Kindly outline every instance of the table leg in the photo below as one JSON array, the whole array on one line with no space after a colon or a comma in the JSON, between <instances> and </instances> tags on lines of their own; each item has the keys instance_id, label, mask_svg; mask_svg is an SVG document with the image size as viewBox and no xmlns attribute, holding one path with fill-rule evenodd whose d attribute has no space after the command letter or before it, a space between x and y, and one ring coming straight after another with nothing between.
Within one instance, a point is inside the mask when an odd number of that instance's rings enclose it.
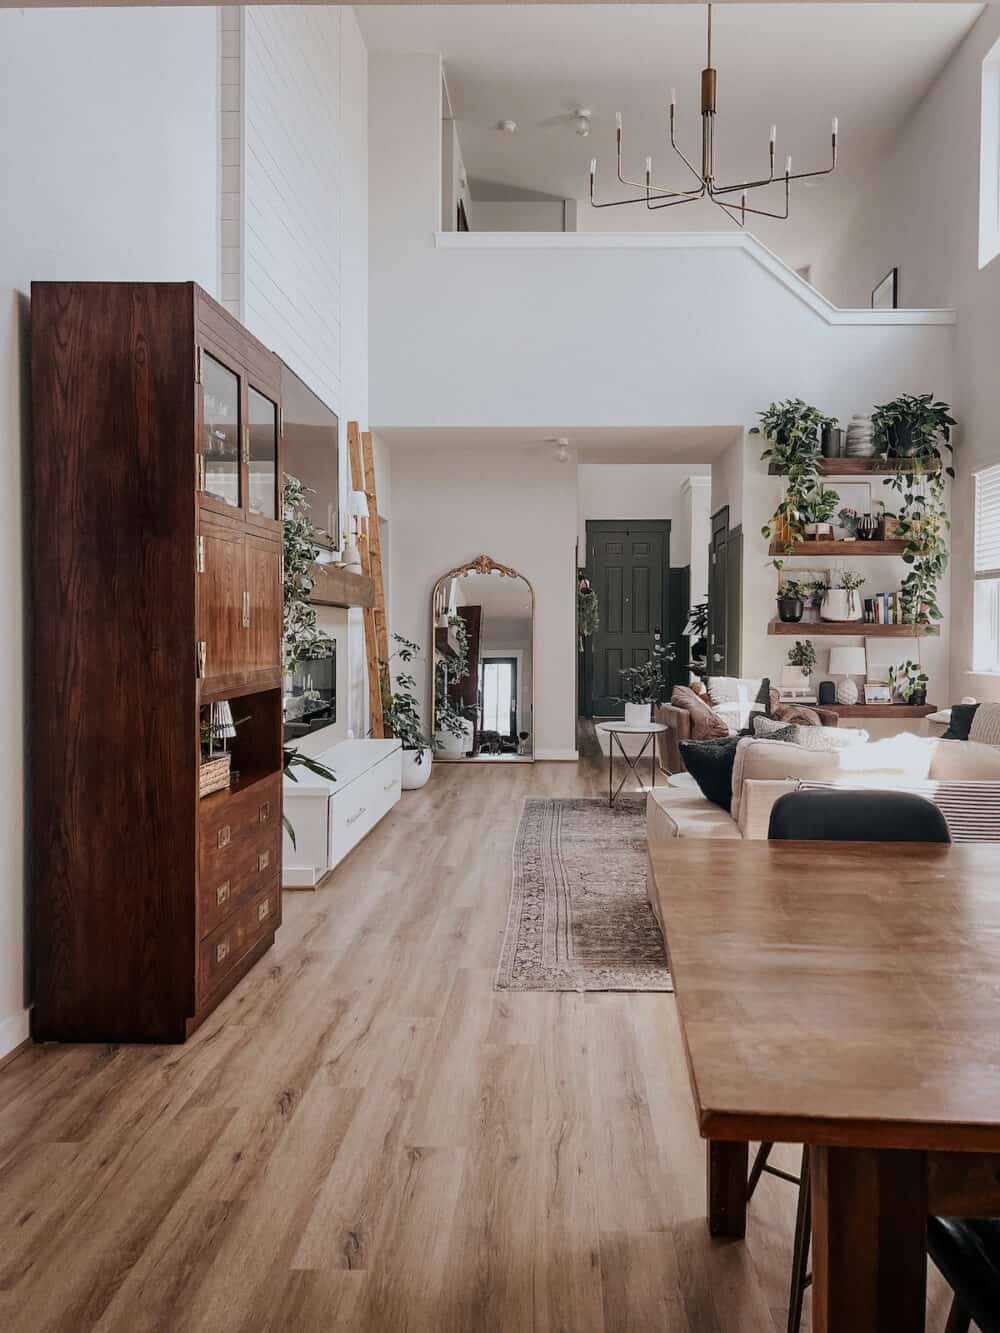
<instances>
[{"instance_id":1,"label":"table leg","mask_svg":"<svg viewBox=\"0 0 1000 1333\"><path fill-rule=\"evenodd\" d=\"M747 1205L748 1143L707 1140L707 1186L709 1231L713 1237L740 1239L745 1236Z\"/></svg>"},{"instance_id":2,"label":"table leg","mask_svg":"<svg viewBox=\"0 0 1000 1333\"><path fill-rule=\"evenodd\" d=\"M924 1152L813 1146L810 1151L813 1198L813 1333L924 1333L927 1262L927 1166Z\"/></svg>"}]
</instances>

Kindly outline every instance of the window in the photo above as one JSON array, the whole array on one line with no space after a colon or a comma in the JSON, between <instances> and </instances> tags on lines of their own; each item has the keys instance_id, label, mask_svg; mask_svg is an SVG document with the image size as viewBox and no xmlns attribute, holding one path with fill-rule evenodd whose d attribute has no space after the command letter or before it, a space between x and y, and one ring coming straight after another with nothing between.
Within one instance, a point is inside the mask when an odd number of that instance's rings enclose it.
<instances>
[{"instance_id":1,"label":"window","mask_svg":"<svg viewBox=\"0 0 1000 1333\"><path fill-rule=\"evenodd\" d=\"M983 268L1000 253L1000 41L993 46L983 62L982 83L980 207L979 245L979 267Z\"/></svg>"},{"instance_id":2,"label":"window","mask_svg":"<svg viewBox=\"0 0 1000 1333\"><path fill-rule=\"evenodd\" d=\"M975 573L973 670L981 672L1000 672L1000 464L976 473L975 480Z\"/></svg>"},{"instance_id":3,"label":"window","mask_svg":"<svg viewBox=\"0 0 1000 1333\"><path fill-rule=\"evenodd\" d=\"M512 658L484 659L482 664L481 687L482 709L482 730L498 732L502 737L514 738L516 729L516 704L517 682L516 659Z\"/></svg>"}]
</instances>

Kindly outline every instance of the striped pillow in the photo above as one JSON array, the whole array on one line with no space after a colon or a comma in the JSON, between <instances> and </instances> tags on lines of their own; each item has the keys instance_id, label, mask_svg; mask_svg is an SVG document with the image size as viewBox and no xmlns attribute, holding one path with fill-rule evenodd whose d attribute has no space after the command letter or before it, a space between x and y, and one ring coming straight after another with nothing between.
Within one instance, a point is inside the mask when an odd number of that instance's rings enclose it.
<instances>
[{"instance_id":1,"label":"striped pillow","mask_svg":"<svg viewBox=\"0 0 1000 1333\"><path fill-rule=\"evenodd\" d=\"M982 842L1000 842L1000 782L992 781L927 781L905 785L893 783L891 788L882 788L919 795L929 800L939 808L945 819L953 842L958 843ZM813 789L836 790L844 784L801 781L798 789Z\"/></svg>"}]
</instances>

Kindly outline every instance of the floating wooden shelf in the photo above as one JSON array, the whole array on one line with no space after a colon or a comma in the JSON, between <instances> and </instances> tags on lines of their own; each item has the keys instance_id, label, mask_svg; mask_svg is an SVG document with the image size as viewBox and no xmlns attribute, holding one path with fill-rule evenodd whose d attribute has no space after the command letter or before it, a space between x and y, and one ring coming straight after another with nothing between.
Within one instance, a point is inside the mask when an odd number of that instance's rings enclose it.
<instances>
[{"instance_id":1,"label":"floating wooden shelf","mask_svg":"<svg viewBox=\"0 0 1000 1333\"><path fill-rule=\"evenodd\" d=\"M914 461L905 459L893 460L882 458L817 458L817 471L820 476L829 477L845 477L859 475L873 475L888 476L898 473L915 472ZM921 472L940 470L940 460L923 464ZM785 471L772 461L768 470L770 475L786 475Z\"/></svg>"},{"instance_id":2,"label":"floating wooden shelf","mask_svg":"<svg viewBox=\"0 0 1000 1333\"><path fill-rule=\"evenodd\" d=\"M375 587L373 579L364 575L350 572L339 566L327 564L317 564L312 567L315 584L309 600L314 605L348 608L353 607L373 607L375 602Z\"/></svg>"},{"instance_id":3,"label":"floating wooden shelf","mask_svg":"<svg viewBox=\"0 0 1000 1333\"><path fill-rule=\"evenodd\" d=\"M851 719L855 718L886 719L894 718L907 719L924 718L937 710L935 705L867 704L845 705L821 705L823 710L834 713L840 718Z\"/></svg>"},{"instance_id":4,"label":"floating wooden shelf","mask_svg":"<svg viewBox=\"0 0 1000 1333\"><path fill-rule=\"evenodd\" d=\"M768 635L786 635L806 638L816 636L895 637L926 637L939 635L940 629L938 625L907 624L879 624L860 621L837 622L823 621L802 621L794 623L771 620L768 627Z\"/></svg>"},{"instance_id":5,"label":"floating wooden shelf","mask_svg":"<svg viewBox=\"0 0 1000 1333\"><path fill-rule=\"evenodd\" d=\"M769 554L773 556L793 556L810 557L814 556L855 557L900 555L906 550L907 544L904 540L857 540L853 541L833 540L807 540L793 543L790 552L786 543L770 542Z\"/></svg>"}]
</instances>

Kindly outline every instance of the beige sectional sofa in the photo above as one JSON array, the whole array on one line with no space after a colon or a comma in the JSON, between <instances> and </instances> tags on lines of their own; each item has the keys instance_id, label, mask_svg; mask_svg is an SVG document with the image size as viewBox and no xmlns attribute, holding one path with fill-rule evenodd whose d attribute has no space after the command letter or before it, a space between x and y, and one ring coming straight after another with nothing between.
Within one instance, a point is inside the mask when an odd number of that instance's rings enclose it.
<instances>
[{"instance_id":1,"label":"beige sectional sofa","mask_svg":"<svg viewBox=\"0 0 1000 1333\"><path fill-rule=\"evenodd\" d=\"M834 751L816 751L785 742L747 737L739 744L733 771L733 805L731 814L708 801L688 773L672 776L668 785L654 788L647 797L647 834L650 847L677 837L766 839L772 806L782 794L796 790L801 781L833 783L846 786L894 788L927 781L1000 781L1000 748L974 742L951 741L906 734Z\"/></svg>"}]
</instances>

